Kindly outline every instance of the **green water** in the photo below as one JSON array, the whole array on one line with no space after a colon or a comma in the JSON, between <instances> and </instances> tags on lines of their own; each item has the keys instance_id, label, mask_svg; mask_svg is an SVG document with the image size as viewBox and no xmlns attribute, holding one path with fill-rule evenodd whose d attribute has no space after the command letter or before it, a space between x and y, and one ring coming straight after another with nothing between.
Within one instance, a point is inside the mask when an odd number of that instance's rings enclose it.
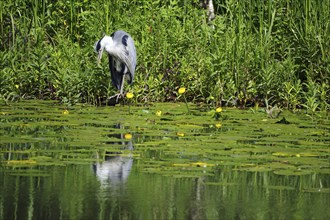
<instances>
[{"instance_id":1,"label":"green water","mask_svg":"<svg viewBox=\"0 0 330 220\"><path fill-rule=\"evenodd\" d=\"M25 101L8 105L0 104L0 148L0 219L330 219L330 123L328 113L311 117L303 113L284 112L276 119L269 118L262 109L242 110L226 108L216 116L214 110L204 106L189 106L191 114L187 114L185 103L156 103L151 105L131 106L129 111L128 105L112 107L98 107L79 105L67 108L54 102ZM277 123L284 117L287 123Z\"/></svg>"}]
</instances>

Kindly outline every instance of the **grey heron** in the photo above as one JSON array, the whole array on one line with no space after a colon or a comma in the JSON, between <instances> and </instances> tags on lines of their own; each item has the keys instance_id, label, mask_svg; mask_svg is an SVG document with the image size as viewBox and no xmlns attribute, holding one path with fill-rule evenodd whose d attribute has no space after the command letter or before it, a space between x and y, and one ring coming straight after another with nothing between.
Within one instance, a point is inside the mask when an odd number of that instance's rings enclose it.
<instances>
[{"instance_id":1,"label":"grey heron","mask_svg":"<svg viewBox=\"0 0 330 220\"><path fill-rule=\"evenodd\" d=\"M129 84L133 82L136 65L136 50L133 39L129 34L122 30L119 30L112 33L110 37L106 35L99 40L95 44L95 50L98 54L98 65L101 61L104 48L108 55L109 61L109 65L111 76L112 82L120 92L120 94L117 94L117 100L118 102L118 97L123 95L123 90L125 78L126 76Z\"/></svg>"}]
</instances>

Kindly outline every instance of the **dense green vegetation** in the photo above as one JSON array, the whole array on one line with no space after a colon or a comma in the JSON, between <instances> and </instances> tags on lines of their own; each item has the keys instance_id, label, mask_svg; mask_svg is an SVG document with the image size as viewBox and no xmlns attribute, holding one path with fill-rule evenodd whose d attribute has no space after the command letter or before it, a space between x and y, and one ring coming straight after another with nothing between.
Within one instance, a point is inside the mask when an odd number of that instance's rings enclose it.
<instances>
[{"instance_id":1,"label":"dense green vegetation","mask_svg":"<svg viewBox=\"0 0 330 220\"><path fill-rule=\"evenodd\" d=\"M1 35L0 68L0 98L6 100L14 100L23 98L56 99L69 103L84 102L98 104L116 92L110 83L108 65L104 58L101 68L96 66L96 55L93 51L93 45L105 33L109 34L118 29L123 29L130 33L135 40L138 56L138 63L134 85L130 88L125 87L135 94L135 100L139 102L164 101L175 100L178 88L182 86L187 88L186 96L189 101L228 105L248 106L257 103L291 109L304 108L311 111L329 110L330 96L329 80L330 76L330 2L319 0L248 0L244 1L222 0L214 1L217 16L213 22L214 29L207 22L206 10L200 7L198 0L164 1L119 1L115 0L53 1L46 0L20 1L5 0L0 2L0 31Z\"/></svg>"}]
</instances>

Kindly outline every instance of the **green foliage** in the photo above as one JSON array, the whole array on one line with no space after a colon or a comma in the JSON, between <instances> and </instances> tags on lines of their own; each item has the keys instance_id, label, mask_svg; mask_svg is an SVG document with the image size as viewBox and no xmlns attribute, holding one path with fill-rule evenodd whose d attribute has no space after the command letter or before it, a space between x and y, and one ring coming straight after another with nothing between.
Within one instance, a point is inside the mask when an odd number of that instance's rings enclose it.
<instances>
[{"instance_id":1,"label":"green foliage","mask_svg":"<svg viewBox=\"0 0 330 220\"><path fill-rule=\"evenodd\" d=\"M23 98L58 99L68 103L86 102L98 104L116 92L110 81L107 61L103 63L101 68L96 66L96 56L93 51L93 45L104 33L109 34L118 29L123 29L130 33L134 39L137 47L138 61L134 85L125 89L134 92L137 102L169 101L177 99L177 89L184 85L187 89L186 97L188 101L218 104L249 106L271 100L270 104L294 110L303 107L313 112L319 110L329 110L330 96L329 80L330 66L330 3L326 1L295 0L261 1L215 1L216 17L213 21L213 28L207 24L205 9L199 7L198 1L113 1L105 0L96 2L88 0L80 1L7 1L0 2L0 71L0 98L6 100L15 100Z\"/></svg>"}]
</instances>

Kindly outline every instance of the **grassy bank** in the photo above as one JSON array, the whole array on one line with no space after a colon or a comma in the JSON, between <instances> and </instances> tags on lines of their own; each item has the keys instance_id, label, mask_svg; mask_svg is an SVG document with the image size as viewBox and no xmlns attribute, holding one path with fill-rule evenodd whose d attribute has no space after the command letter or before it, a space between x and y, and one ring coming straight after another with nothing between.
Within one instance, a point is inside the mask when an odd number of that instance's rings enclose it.
<instances>
[{"instance_id":1,"label":"grassy bank","mask_svg":"<svg viewBox=\"0 0 330 220\"><path fill-rule=\"evenodd\" d=\"M216 17L213 21L214 28L207 24L206 10L199 7L198 1L104 1L54 1L40 0L15 2L6 0L0 3L1 34L0 69L0 99L11 100L31 98L46 99L58 99L67 103L84 102L97 104L116 92L110 81L107 60L103 60L101 68L96 66L96 55L93 50L94 43L105 33L109 34L118 29L123 29L130 33L134 39L137 47L138 59L135 82L128 90L133 92L137 102L166 101L175 100L178 88L182 86L187 88L186 98L190 101L227 105L248 106L270 104L290 109L305 108L310 111L329 110L330 96L330 2L318 0L277 0L215 1Z\"/></svg>"}]
</instances>

